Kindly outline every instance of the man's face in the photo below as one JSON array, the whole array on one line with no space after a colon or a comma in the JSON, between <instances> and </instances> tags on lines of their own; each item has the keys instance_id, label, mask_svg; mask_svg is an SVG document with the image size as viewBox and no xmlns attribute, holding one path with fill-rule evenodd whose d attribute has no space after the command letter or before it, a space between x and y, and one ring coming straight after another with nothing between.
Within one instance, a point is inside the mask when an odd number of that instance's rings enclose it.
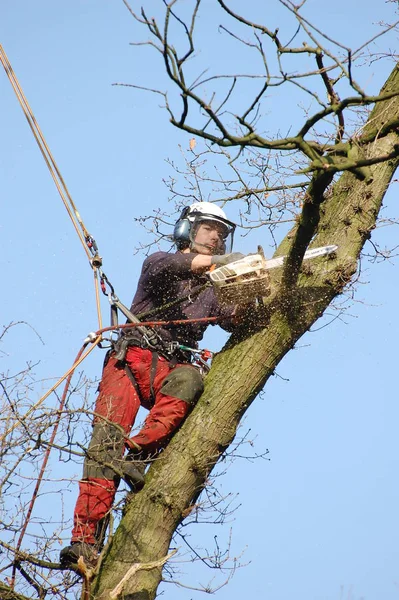
<instances>
[{"instance_id":1,"label":"man's face","mask_svg":"<svg viewBox=\"0 0 399 600\"><path fill-rule=\"evenodd\" d=\"M212 255L219 254L224 249L224 236L226 232L226 228L220 222L220 224L214 221L208 220L210 221L204 221L199 225L195 235L194 244L194 248L199 254Z\"/></svg>"}]
</instances>

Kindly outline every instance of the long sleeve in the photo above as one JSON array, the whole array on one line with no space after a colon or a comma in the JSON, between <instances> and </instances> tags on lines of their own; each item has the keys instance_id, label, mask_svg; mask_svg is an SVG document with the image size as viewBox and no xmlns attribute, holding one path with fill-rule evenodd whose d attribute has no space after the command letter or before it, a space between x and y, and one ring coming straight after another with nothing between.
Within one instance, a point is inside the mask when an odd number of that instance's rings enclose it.
<instances>
[{"instance_id":1,"label":"long sleeve","mask_svg":"<svg viewBox=\"0 0 399 600\"><path fill-rule=\"evenodd\" d=\"M199 278L191 271L191 264L193 259L196 255L193 253L184 253L179 252L175 253L157 252L147 258L143 263L142 276L142 282L144 287L153 286L161 287L164 285L170 285L177 281Z\"/></svg>"}]
</instances>

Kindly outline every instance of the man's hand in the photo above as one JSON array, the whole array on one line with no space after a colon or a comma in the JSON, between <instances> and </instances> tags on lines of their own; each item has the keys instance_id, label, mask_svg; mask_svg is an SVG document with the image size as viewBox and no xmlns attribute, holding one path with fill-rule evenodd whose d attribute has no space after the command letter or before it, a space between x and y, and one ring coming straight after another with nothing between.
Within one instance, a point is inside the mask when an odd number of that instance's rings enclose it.
<instances>
[{"instance_id":1,"label":"man's hand","mask_svg":"<svg viewBox=\"0 0 399 600\"><path fill-rule=\"evenodd\" d=\"M244 254L237 252L227 254L210 256L210 255L197 254L194 258L191 265L191 270L195 273L203 273L209 270L212 265L215 265L215 267L219 267L224 266L236 261L244 258L246 256Z\"/></svg>"},{"instance_id":2,"label":"man's hand","mask_svg":"<svg viewBox=\"0 0 399 600\"><path fill-rule=\"evenodd\" d=\"M227 254L219 255L215 255L211 257L211 262L217 267L221 267L242 259L245 258L245 255L239 252L236 252Z\"/></svg>"}]
</instances>

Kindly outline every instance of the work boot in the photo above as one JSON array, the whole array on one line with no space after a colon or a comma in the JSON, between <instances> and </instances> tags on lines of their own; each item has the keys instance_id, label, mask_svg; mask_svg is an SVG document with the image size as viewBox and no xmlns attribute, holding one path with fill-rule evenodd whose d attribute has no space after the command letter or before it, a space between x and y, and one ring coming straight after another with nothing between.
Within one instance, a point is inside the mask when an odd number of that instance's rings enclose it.
<instances>
[{"instance_id":1,"label":"work boot","mask_svg":"<svg viewBox=\"0 0 399 600\"><path fill-rule=\"evenodd\" d=\"M141 461L138 459L137 454L132 454L138 450L133 451L129 450L126 456L120 459L112 459L108 464L114 471L116 476L122 479L126 482L133 492L138 492L143 488L144 484L144 476L143 476L145 465L142 469Z\"/></svg>"},{"instance_id":2,"label":"work boot","mask_svg":"<svg viewBox=\"0 0 399 600\"><path fill-rule=\"evenodd\" d=\"M134 459L130 458L128 454L122 463L121 468L123 478L129 486L133 492L139 492L143 487L145 482L144 475L143 476L145 466L143 462L143 469L141 470L141 466L137 461L133 462Z\"/></svg>"},{"instance_id":3,"label":"work boot","mask_svg":"<svg viewBox=\"0 0 399 600\"><path fill-rule=\"evenodd\" d=\"M136 443L134 448L130 448L123 460L121 469L122 471L123 477L126 482L131 487L131 491L136 492L140 491L144 485L144 473L146 466L146 462L142 460L141 449Z\"/></svg>"},{"instance_id":4,"label":"work boot","mask_svg":"<svg viewBox=\"0 0 399 600\"><path fill-rule=\"evenodd\" d=\"M60 555L60 563L63 568L68 568L72 565L76 565L80 557L82 557L85 563L89 566L93 567L97 561L98 555L96 548L93 544L89 544L85 542L72 542L71 545L67 546L61 550Z\"/></svg>"}]
</instances>

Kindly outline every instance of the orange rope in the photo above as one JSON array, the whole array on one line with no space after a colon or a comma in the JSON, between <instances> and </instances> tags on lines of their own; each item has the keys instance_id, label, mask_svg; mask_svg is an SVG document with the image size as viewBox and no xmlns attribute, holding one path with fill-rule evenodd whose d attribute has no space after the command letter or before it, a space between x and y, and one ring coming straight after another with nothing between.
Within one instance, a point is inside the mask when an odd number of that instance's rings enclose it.
<instances>
[{"instance_id":1,"label":"orange rope","mask_svg":"<svg viewBox=\"0 0 399 600\"><path fill-rule=\"evenodd\" d=\"M0 61L2 64L20 104L45 161L49 169L53 179L74 226L83 245L87 255L90 261L90 254L83 237L77 226L71 209L68 205L67 198L75 214L76 219L80 225L85 236L89 235L79 215L56 163L27 100L2 45L0 43Z\"/></svg>"},{"instance_id":2,"label":"orange rope","mask_svg":"<svg viewBox=\"0 0 399 600\"><path fill-rule=\"evenodd\" d=\"M88 240L92 239L81 218L53 156L25 95L21 87L2 45L0 43L0 60L16 95L40 150L56 186L65 207L76 231L90 263L96 274L97 266L93 263ZM102 323L100 304L98 300L98 292L96 289L97 307L99 326L101 329Z\"/></svg>"},{"instance_id":3,"label":"orange rope","mask_svg":"<svg viewBox=\"0 0 399 600\"><path fill-rule=\"evenodd\" d=\"M1 43L0 45L0 61L7 75L43 157L70 218L92 268L94 272L94 280L96 304L100 331L102 327L102 321L99 288L99 268L101 261L97 254L97 246L93 244L93 240L85 226L75 205L64 180L24 93ZM61 412L64 406L72 376L76 368L92 351L102 339L101 333L92 342L92 346L84 353L87 341L78 354L72 366L27 412L22 419L14 423L2 437L3 440L17 427L19 422L25 419L44 402L47 397L66 379L66 383L59 407L57 420L54 426L30 503L23 527L17 542L16 551L16 556L21 546L33 509L50 455L51 447L59 427ZM11 588L14 587L16 571L16 561L13 567Z\"/></svg>"},{"instance_id":4,"label":"orange rope","mask_svg":"<svg viewBox=\"0 0 399 600\"><path fill-rule=\"evenodd\" d=\"M50 455L51 450L57 433L61 418L61 415L65 405L68 391L74 370L84 359L99 342L102 336L98 336L89 351L82 357L86 344L83 345L76 357L72 368L70 369L58 409L58 414L45 453L42 465L36 483L28 509L18 540L15 550L15 554L18 556L21 545L34 507ZM14 561L11 579L11 588L15 586L16 565Z\"/></svg>"},{"instance_id":5,"label":"orange rope","mask_svg":"<svg viewBox=\"0 0 399 600\"><path fill-rule=\"evenodd\" d=\"M92 351L98 344L101 340L101 335L98 335L94 341L92 346L82 355L62 377L31 407L19 421L14 423L5 433L1 438L2 441L17 427L20 422L24 420L46 400L51 393L70 375L72 374L76 368Z\"/></svg>"}]
</instances>

